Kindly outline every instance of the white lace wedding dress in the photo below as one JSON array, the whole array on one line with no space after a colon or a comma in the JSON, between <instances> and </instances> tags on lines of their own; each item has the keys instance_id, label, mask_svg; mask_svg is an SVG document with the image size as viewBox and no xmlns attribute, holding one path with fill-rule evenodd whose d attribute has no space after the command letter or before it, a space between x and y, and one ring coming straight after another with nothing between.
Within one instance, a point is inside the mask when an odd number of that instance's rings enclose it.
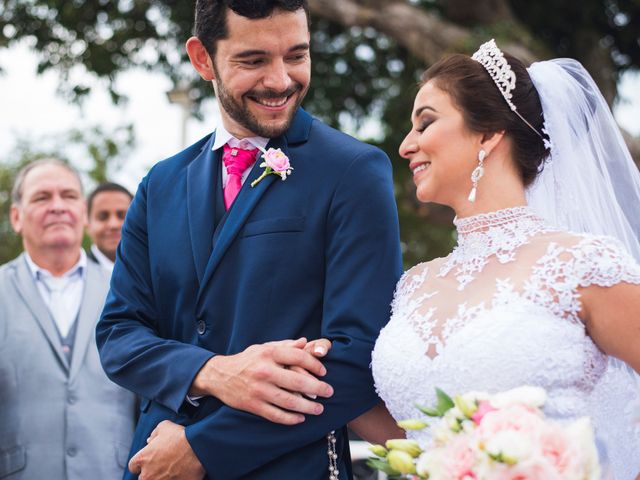
<instances>
[{"instance_id":1,"label":"white lace wedding dress","mask_svg":"<svg viewBox=\"0 0 640 480\"><path fill-rule=\"evenodd\" d=\"M372 355L372 365L377 391L396 420L419 417L415 404L435 405L435 386L451 394L475 390L495 392L526 384L546 388L549 397L545 409L547 415L565 419L588 415L594 420L597 438L605 450L616 480L632 480L640 471L640 428L637 417L638 392L626 367L619 362L608 358L592 341L578 315L581 309L580 289L592 285L607 287L622 282L640 284L640 266L613 238L568 233L554 229L524 206L457 220L458 246L448 257L417 265L405 273L396 289L391 320L381 332ZM427 429L407 434L426 445L429 433Z\"/></svg>"}]
</instances>

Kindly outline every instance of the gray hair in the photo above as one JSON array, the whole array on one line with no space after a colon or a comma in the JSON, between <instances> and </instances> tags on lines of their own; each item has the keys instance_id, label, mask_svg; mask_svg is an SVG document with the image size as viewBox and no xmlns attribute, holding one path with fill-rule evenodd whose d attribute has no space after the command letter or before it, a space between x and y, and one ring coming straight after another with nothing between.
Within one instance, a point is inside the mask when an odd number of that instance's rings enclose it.
<instances>
[{"instance_id":1,"label":"gray hair","mask_svg":"<svg viewBox=\"0 0 640 480\"><path fill-rule=\"evenodd\" d=\"M38 167L46 165L55 165L65 169L76 177L80 186L80 192L84 197L84 191L79 172L73 167L67 163L56 158L51 157L49 158L44 158L30 163L21 168L15 179L11 193L12 203L15 205L20 205L22 198L24 181L28 173Z\"/></svg>"}]
</instances>

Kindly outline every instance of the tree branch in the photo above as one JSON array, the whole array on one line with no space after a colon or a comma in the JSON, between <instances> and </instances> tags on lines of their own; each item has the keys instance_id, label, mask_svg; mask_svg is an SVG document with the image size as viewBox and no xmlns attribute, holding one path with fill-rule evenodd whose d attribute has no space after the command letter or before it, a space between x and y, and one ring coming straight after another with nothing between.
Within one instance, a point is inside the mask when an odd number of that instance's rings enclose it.
<instances>
[{"instance_id":1,"label":"tree branch","mask_svg":"<svg viewBox=\"0 0 640 480\"><path fill-rule=\"evenodd\" d=\"M427 66L432 64L448 53L457 52L471 53L481 42L488 39L481 37L470 28L462 25L490 25L495 22L509 22L512 31L527 31L524 27L516 20L506 0L450 0L448 17L463 23L455 23L444 19L435 12L412 4L405 0L309 0L309 5L312 15L329 19L346 27L372 27L392 38ZM615 93L615 87L605 73L613 71L610 59L603 59L602 49L597 49L583 60L607 99L611 100ZM537 55L522 43L501 41L500 47L528 64L540 59ZM635 160L640 166L640 140L623 131L624 137ZM598 45L597 41L592 39L584 45ZM455 9L457 16L450 16Z\"/></svg>"},{"instance_id":2,"label":"tree branch","mask_svg":"<svg viewBox=\"0 0 640 480\"><path fill-rule=\"evenodd\" d=\"M436 13L411 4L403 0L388 1L376 0L309 0L309 6L312 14L328 19L348 27L356 26L373 28L391 37L426 65L430 65L447 53L460 52L468 52L476 48L479 42L487 38L479 38L471 29L445 20ZM507 43L500 46L528 64L538 58L529 48L517 43Z\"/></svg>"}]
</instances>

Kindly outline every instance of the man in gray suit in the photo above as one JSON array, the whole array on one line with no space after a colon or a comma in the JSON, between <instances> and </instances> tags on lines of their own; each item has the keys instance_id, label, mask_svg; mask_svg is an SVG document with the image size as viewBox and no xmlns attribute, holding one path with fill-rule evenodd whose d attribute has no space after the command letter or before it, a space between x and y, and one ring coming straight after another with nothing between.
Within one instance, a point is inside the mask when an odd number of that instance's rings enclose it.
<instances>
[{"instance_id":1,"label":"man in gray suit","mask_svg":"<svg viewBox=\"0 0 640 480\"><path fill-rule=\"evenodd\" d=\"M18 175L12 192L11 223L16 232L21 235L25 252L0 268L0 480L29 479L76 480L97 479L114 480L122 477L135 424L135 396L109 381L103 371L95 344L94 331L108 288L109 273L93 262L88 262L81 245L86 217L86 208L79 176L75 170L60 161L50 159L29 164Z\"/></svg>"}]
</instances>

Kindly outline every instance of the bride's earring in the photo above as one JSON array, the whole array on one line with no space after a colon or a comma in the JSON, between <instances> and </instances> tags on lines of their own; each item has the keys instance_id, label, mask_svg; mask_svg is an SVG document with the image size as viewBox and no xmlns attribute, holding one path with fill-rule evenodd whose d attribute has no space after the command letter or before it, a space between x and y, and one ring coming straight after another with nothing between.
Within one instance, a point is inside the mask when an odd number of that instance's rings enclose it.
<instances>
[{"instance_id":1,"label":"bride's earring","mask_svg":"<svg viewBox=\"0 0 640 480\"><path fill-rule=\"evenodd\" d=\"M471 202L475 202L476 198L478 181L483 176L484 172L484 160L486 157L486 152L484 149L480 149L478 153L478 164L471 174L471 178L473 185L472 189L467 199Z\"/></svg>"}]
</instances>

